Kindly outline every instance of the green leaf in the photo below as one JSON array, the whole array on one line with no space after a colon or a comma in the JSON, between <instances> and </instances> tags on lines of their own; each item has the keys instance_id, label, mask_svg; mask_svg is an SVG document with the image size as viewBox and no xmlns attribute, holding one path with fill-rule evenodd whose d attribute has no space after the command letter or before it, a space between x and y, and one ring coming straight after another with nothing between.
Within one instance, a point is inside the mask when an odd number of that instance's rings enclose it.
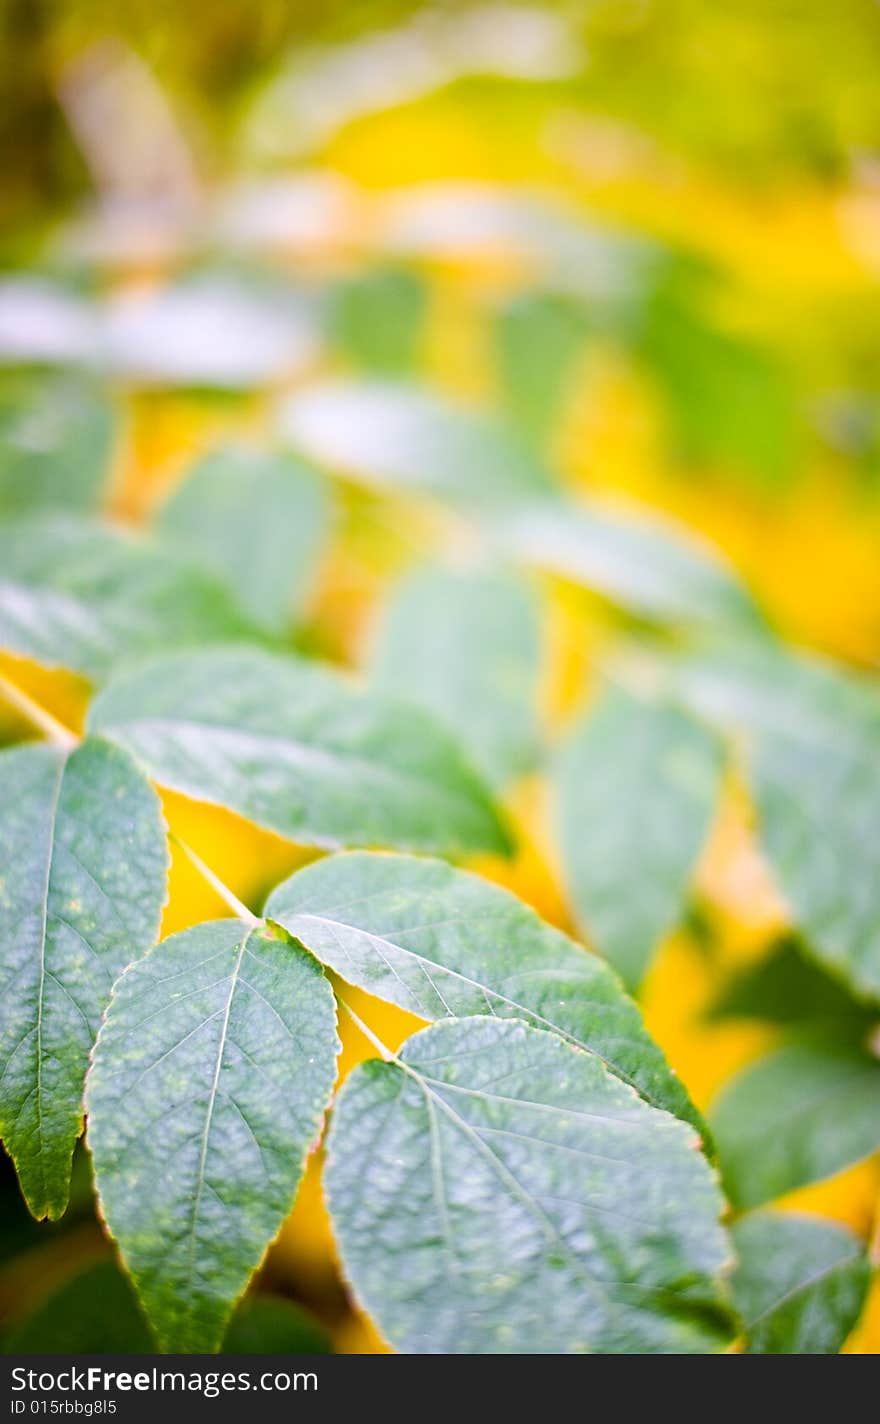
<instances>
[{"instance_id":1,"label":"green leaf","mask_svg":"<svg viewBox=\"0 0 880 1424\"><path fill-rule=\"evenodd\" d=\"M117 984L95 1048L87 1086L89 1135L102 1211L163 1350L205 1351L218 1349L234 1305L293 1204L307 1153L317 1138L334 1081L337 1044L333 994L318 965L302 949L265 930L217 920L170 937L127 971Z\"/></svg>"},{"instance_id":2,"label":"green leaf","mask_svg":"<svg viewBox=\"0 0 880 1424\"><path fill-rule=\"evenodd\" d=\"M282 436L314 461L370 486L384 486L462 506L474 514L507 506L511 502L553 491L554 478L506 426L479 412L453 403L415 384L374 381L336 381L315 385L285 400L278 414Z\"/></svg>"},{"instance_id":3,"label":"green leaf","mask_svg":"<svg viewBox=\"0 0 880 1424\"><path fill-rule=\"evenodd\" d=\"M763 845L809 947L826 966L874 1001L880 999L880 841L877 835L877 811L880 804L880 728L869 741L849 740L842 725L831 740L819 743L787 733L762 737L752 754L751 769Z\"/></svg>"},{"instance_id":4,"label":"green leaf","mask_svg":"<svg viewBox=\"0 0 880 1424\"><path fill-rule=\"evenodd\" d=\"M676 673L678 691L702 712L739 736L757 808L761 841L810 951L827 968L867 998L880 999L880 838L876 833L877 808L880 803L880 698L876 684L848 676L826 664L789 655L772 644L723 649L684 663Z\"/></svg>"},{"instance_id":5,"label":"green leaf","mask_svg":"<svg viewBox=\"0 0 880 1424\"><path fill-rule=\"evenodd\" d=\"M113 1261L102 1260L81 1270L48 1296L3 1338L2 1347L5 1353L100 1354L152 1354L157 1346L129 1281ZM222 1352L234 1354L329 1353L329 1337L304 1309L280 1298L268 1295L254 1295L240 1304L232 1318L222 1344Z\"/></svg>"},{"instance_id":6,"label":"green leaf","mask_svg":"<svg viewBox=\"0 0 880 1424\"><path fill-rule=\"evenodd\" d=\"M324 859L300 870L272 891L264 911L343 979L428 1021L489 1012L501 1018L516 1017L560 1034L574 1045L590 1051L649 1100L701 1126L685 1091L642 1026L641 1015L606 964L542 920L532 909L503 888L439 861L395 855L355 852Z\"/></svg>"},{"instance_id":7,"label":"green leaf","mask_svg":"<svg viewBox=\"0 0 880 1424\"><path fill-rule=\"evenodd\" d=\"M499 549L521 560L591 587L640 616L705 624L757 625L758 615L752 601L717 553L694 537L655 516L598 502L574 504L552 497L558 485L544 464L508 427L413 385L373 382L327 382L290 397L278 412L282 436L317 462L370 485L388 486L450 503L479 518L493 517L486 528Z\"/></svg>"},{"instance_id":8,"label":"green leaf","mask_svg":"<svg viewBox=\"0 0 880 1424\"><path fill-rule=\"evenodd\" d=\"M324 483L310 468L288 456L232 445L205 457L174 490L158 515L158 528L169 544L180 548L231 589L239 605L252 621L270 634L283 634L310 595L329 529L330 511Z\"/></svg>"},{"instance_id":9,"label":"green leaf","mask_svg":"<svg viewBox=\"0 0 880 1424\"><path fill-rule=\"evenodd\" d=\"M40 743L12 749L0 755L0 1073L0 1132L15 1163L29 1208L35 1216L59 1217L67 1205L72 1152L83 1123L83 1086L90 1052L115 978L155 941L166 892L167 852L159 799L122 749L89 738L73 752Z\"/></svg>"},{"instance_id":10,"label":"green leaf","mask_svg":"<svg viewBox=\"0 0 880 1424\"><path fill-rule=\"evenodd\" d=\"M731 1229L738 1261L732 1279L735 1302L744 1322L749 1353L772 1354L837 1354L861 1314L871 1274L863 1244L851 1231L819 1217L763 1210L743 1218Z\"/></svg>"},{"instance_id":11,"label":"green leaf","mask_svg":"<svg viewBox=\"0 0 880 1424\"><path fill-rule=\"evenodd\" d=\"M538 447L543 447L553 434L571 387L589 330L589 323L580 304L552 292L537 290L518 294L504 304L496 316L493 335L503 394L510 418Z\"/></svg>"},{"instance_id":12,"label":"green leaf","mask_svg":"<svg viewBox=\"0 0 880 1424\"><path fill-rule=\"evenodd\" d=\"M645 309L639 348L665 398L673 440L683 458L725 470L743 470L767 484L782 484L791 473L798 452L800 417L790 368L772 349L736 331L727 330L703 309L699 293L675 260Z\"/></svg>"},{"instance_id":13,"label":"green leaf","mask_svg":"<svg viewBox=\"0 0 880 1424\"><path fill-rule=\"evenodd\" d=\"M349 679L318 665L253 649L220 649L156 660L109 685L90 706L90 725L126 746L161 784L223 806L296 841L332 848L349 845L382 845L456 853L507 849L505 832L481 782L462 759L456 743L422 711L358 688Z\"/></svg>"},{"instance_id":14,"label":"green leaf","mask_svg":"<svg viewBox=\"0 0 880 1424\"><path fill-rule=\"evenodd\" d=\"M744 1208L759 1205L803 1185L826 1178L880 1149L880 1063L866 1052L832 1040L788 1044L740 1072L723 1090L709 1120L716 1138L724 1183L733 1204Z\"/></svg>"},{"instance_id":15,"label":"green leaf","mask_svg":"<svg viewBox=\"0 0 880 1424\"><path fill-rule=\"evenodd\" d=\"M593 590L632 614L652 621L754 628L760 618L750 597L720 555L712 547L671 522L636 507L597 499L575 503L559 499L528 502L496 522L491 531L495 544L509 556Z\"/></svg>"},{"instance_id":16,"label":"green leaf","mask_svg":"<svg viewBox=\"0 0 880 1424\"><path fill-rule=\"evenodd\" d=\"M373 682L384 690L414 702L433 713L456 734L472 762L492 786L501 789L535 767L539 746L537 704L541 651L540 611L529 587L511 574L492 572L459 575L439 568L421 568L401 581L385 614L373 663Z\"/></svg>"},{"instance_id":17,"label":"green leaf","mask_svg":"<svg viewBox=\"0 0 880 1424\"><path fill-rule=\"evenodd\" d=\"M282 283L247 282L228 274L205 272L190 275L176 284L148 290L128 289L112 300L105 314L102 335L102 359L113 376L141 385L167 387L178 386L246 390L298 374L316 357L315 317L303 295Z\"/></svg>"},{"instance_id":18,"label":"green leaf","mask_svg":"<svg viewBox=\"0 0 880 1424\"><path fill-rule=\"evenodd\" d=\"M256 1294L245 1300L237 1309L227 1329L222 1348L223 1354L332 1354L332 1345L328 1334L307 1311L293 1302L268 1294Z\"/></svg>"},{"instance_id":19,"label":"green leaf","mask_svg":"<svg viewBox=\"0 0 880 1424\"><path fill-rule=\"evenodd\" d=\"M60 1221L36 1220L31 1214L24 1199L12 1161L5 1152L0 1151L0 1267L11 1265L14 1257L34 1247L48 1247L47 1259L52 1256L51 1241L58 1237L60 1253L64 1252L64 1242L71 1230L94 1220L94 1196L91 1160L81 1136L74 1149L71 1167L68 1205Z\"/></svg>"},{"instance_id":20,"label":"green leaf","mask_svg":"<svg viewBox=\"0 0 880 1424\"><path fill-rule=\"evenodd\" d=\"M220 583L162 544L95 521L35 516L0 527L0 646L45 664L67 668L101 679L121 660L184 645L247 636L254 632Z\"/></svg>"},{"instance_id":21,"label":"green leaf","mask_svg":"<svg viewBox=\"0 0 880 1424\"><path fill-rule=\"evenodd\" d=\"M68 366L93 362L97 352L98 326L95 306L73 287L36 272L6 272L0 280L0 364L17 368L26 367Z\"/></svg>"},{"instance_id":22,"label":"green leaf","mask_svg":"<svg viewBox=\"0 0 880 1424\"><path fill-rule=\"evenodd\" d=\"M405 268L383 267L345 278L332 290L330 324L332 337L352 361L362 368L391 376L408 374L416 365L427 312L428 292L424 279L418 274Z\"/></svg>"},{"instance_id":23,"label":"green leaf","mask_svg":"<svg viewBox=\"0 0 880 1424\"><path fill-rule=\"evenodd\" d=\"M636 698L617 688L607 691L569 737L556 763L555 785L565 876L576 911L600 951L611 961L629 987L639 986L660 939L682 920L693 866L707 835L720 790L723 762L719 740L690 716L672 706Z\"/></svg>"},{"instance_id":24,"label":"green leaf","mask_svg":"<svg viewBox=\"0 0 880 1424\"><path fill-rule=\"evenodd\" d=\"M721 985L706 1013L708 1020L717 1021L732 1018L756 1019L781 1025L807 1024L824 1030L837 1029L852 1036L868 1032L876 1016L876 1011L852 998L843 986L803 954L800 946L787 938L772 946L765 956L734 971Z\"/></svg>"},{"instance_id":25,"label":"green leaf","mask_svg":"<svg viewBox=\"0 0 880 1424\"><path fill-rule=\"evenodd\" d=\"M5 518L19 516L43 507L86 511L99 503L107 478L116 424L111 406L92 388L66 380L27 385L22 397L0 407L0 514Z\"/></svg>"},{"instance_id":26,"label":"green leaf","mask_svg":"<svg viewBox=\"0 0 880 1424\"><path fill-rule=\"evenodd\" d=\"M547 287L579 299L590 311L616 326L625 321L634 303L640 303L647 276L653 278L662 249L646 238L588 222L576 207L524 192L520 186L442 180L401 190L392 209L387 240L394 251L421 259L473 261L475 256L491 261L516 259L540 274Z\"/></svg>"},{"instance_id":27,"label":"green leaf","mask_svg":"<svg viewBox=\"0 0 880 1424\"><path fill-rule=\"evenodd\" d=\"M524 1023L476 1017L436 1024L408 1039L398 1062L369 1062L356 1068L343 1086L333 1115L324 1177L328 1204L346 1276L385 1336L400 1351L449 1353L698 1352L721 1350L731 1335L720 1278L728 1249L718 1220L723 1204L716 1182L688 1127L644 1103L592 1056Z\"/></svg>"},{"instance_id":28,"label":"green leaf","mask_svg":"<svg viewBox=\"0 0 880 1424\"><path fill-rule=\"evenodd\" d=\"M3 1340L3 1350L8 1353L111 1354L149 1354L155 1351L155 1343L129 1282L113 1261L102 1260L85 1268L55 1290L21 1321Z\"/></svg>"}]
</instances>

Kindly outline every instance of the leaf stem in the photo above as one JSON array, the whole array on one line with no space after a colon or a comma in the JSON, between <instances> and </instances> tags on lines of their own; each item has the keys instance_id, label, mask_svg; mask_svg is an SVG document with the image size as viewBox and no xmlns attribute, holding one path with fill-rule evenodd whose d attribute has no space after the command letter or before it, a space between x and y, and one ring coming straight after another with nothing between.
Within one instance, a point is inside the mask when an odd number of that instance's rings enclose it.
<instances>
[{"instance_id":1,"label":"leaf stem","mask_svg":"<svg viewBox=\"0 0 880 1424\"><path fill-rule=\"evenodd\" d=\"M186 842L175 833L169 830L169 840L185 854L198 872L239 919L253 927L263 925L263 920L253 914L249 909Z\"/></svg>"},{"instance_id":2,"label":"leaf stem","mask_svg":"<svg viewBox=\"0 0 880 1424\"><path fill-rule=\"evenodd\" d=\"M54 744L69 750L78 744L79 738L6 676L0 673L0 694L7 703L21 713Z\"/></svg>"},{"instance_id":3,"label":"leaf stem","mask_svg":"<svg viewBox=\"0 0 880 1424\"><path fill-rule=\"evenodd\" d=\"M336 997L340 1005L362 1034L376 1050L384 1061L398 1063L398 1056L387 1047L361 1019L343 997L337 992Z\"/></svg>"}]
</instances>

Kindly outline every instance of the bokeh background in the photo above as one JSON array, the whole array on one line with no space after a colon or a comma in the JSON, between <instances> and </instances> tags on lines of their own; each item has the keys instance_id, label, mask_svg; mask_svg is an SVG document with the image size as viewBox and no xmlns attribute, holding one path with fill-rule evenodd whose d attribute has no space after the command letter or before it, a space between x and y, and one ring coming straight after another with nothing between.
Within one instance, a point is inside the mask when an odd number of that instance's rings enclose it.
<instances>
[{"instance_id":1,"label":"bokeh background","mask_svg":"<svg viewBox=\"0 0 880 1424\"><path fill-rule=\"evenodd\" d=\"M196 457L226 438L263 439L274 400L321 375L352 372L424 381L458 399L495 412L576 488L625 496L672 515L724 551L788 641L875 670L880 650L880 7L872 0L767 4L760 0L613 0L535 5L261 0L113 5L95 0L6 0L1 16L0 351L3 399L26 368L86 358L95 303L116 314L112 393L119 417L107 511L124 522L144 522ZM732 787L700 864L689 923L662 946L641 993L647 1020L702 1109L734 1071L772 1043L777 1025L709 1012L729 974L761 957L786 929L786 916L755 848L749 807ZM92 1207L86 1156L81 1156L71 1211L52 1228L28 1222L10 1169L4 1172L0 1240L0 1325L9 1346L63 1340L63 1320L100 1297L99 1329L127 1321L125 1297ZM364 665L391 582L447 538L420 509L347 487L297 635L298 646L354 668ZM345 1351L382 1350L382 1343L350 1304L337 1268L313 1161L297 1206L257 1283L283 1343ZM560 727L581 700L618 617L599 600L559 582L548 585L541 709L547 728ZM168 821L249 904L309 855L218 811L166 796ZM525 846L512 865L484 860L474 867L507 883L551 920L572 931L539 783L526 779L511 798ZM784 1203L833 1217L876 1241L880 1164L874 1157ZM176 312L138 324L137 312L186 279L228 320L229 291L244 292L231 365ZM0 668L71 727L82 721L85 682L3 654ZM165 932L225 911L186 860L175 855ZM877 1288L848 1350L880 1349ZM405 1016L361 1005L388 1040L404 1034ZM0 709L3 740L25 732L12 710ZM345 1067L366 1050L346 1028ZM266 313L291 312L284 341Z\"/></svg>"}]
</instances>

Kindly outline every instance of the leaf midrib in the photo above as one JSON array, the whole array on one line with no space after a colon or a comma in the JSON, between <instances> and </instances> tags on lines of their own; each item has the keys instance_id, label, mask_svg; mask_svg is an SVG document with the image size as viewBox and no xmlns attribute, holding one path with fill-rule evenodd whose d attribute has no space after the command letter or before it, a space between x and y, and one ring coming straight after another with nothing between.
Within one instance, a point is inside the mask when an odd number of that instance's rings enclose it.
<instances>
[{"instance_id":1,"label":"leaf midrib","mask_svg":"<svg viewBox=\"0 0 880 1424\"><path fill-rule=\"evenodd\" d=\"M754 1318L743 1322L747 1333L752 1330L770 1315L774 1313L821 1281L859 1262L861 1258L859 1252L855 1251L849 1255L838 1259L819 1268L812 1274L796 1283L773 1300Z\"/></svg>"},{"instance_id":2,"label":"leaf midrib","mask_svg":"<svg viewBox=\"0 0 880 1424\"><path fill-rule=\"evenodd\" d=\"M497 1000L568 1042L598 1059L613 1076L626 1083L647 1101L653 1102L624 1070L603 1056L596 1048L526 1005L522 1004L490 986L485 985L456 970L432 960L384 936L344 922L329 919L313 913L296 911L295 919L308 919L325 926L335 933L338 929L347 929L440 973L449 975L484 995L491 1012L491 998ZM428 975L429 981L442 1004L444 998ZM383 954L383 963L399 978ZM417 927L421 929L434 928L430 923ZM352 956L340 945L348 960ZM459 917L454 917L448 923L456 923ZM405 984L408 993L415 992ZM297 938L295 929L288 930ZM450 1018L462 1016L449 1013Z\"/></svg>"},{"instance_id":3,"label":"leaf midrib","mask_svg":"<svg viewBox=\"0 0 880 1424\"><path fill-rule=\"evenodd\" d=\"M253 931L244 934L238 946L237 956L230 978L230 983L219 1036L214 1070L205 1117L190 1220L189 1243L189 1280L193 1279L195 1272L196 1241L201 1199L205 1183L205 1171L213 1118L223 1061L225 1054L232 1003L239 980L244 953Z\"/></svg>"},{"instance_id":4,"label":"leaf midrib","mask_svg":"<svg viewBox=\"0 0 880 1424\"><path fill-rule=\"evenodd\" d=\"M448 791L442 782L371 760L352 752L339 750L304 740L291 734L266 732L209 721L200 721L179 717L157 716L112 720L97 730L109 737L120 734L136 735L138 730L155 728L171 732L179 729L202 738L213 733L252 741L270 751L279 747L291 749L306 763L309 758L321 759L341 773L349 773L353 769L363 773L372 781L379 780L410 795L413 788L426 792L459 813L463 804L467 810L478 809L489 823L495 820L488 796L466 764L455 755L456 768L469 782L472 799L465 793ZM199 792L201 799L216 800Z\"/></svg>"},{"instance_id":5,"label":"leaf midrib","mask_svg":"<svg viewBox=\"0 0 880 1424\"><path fill-rule=\"evenodd\" d=\"M43 1186L44 1206L49 1208L46 1174L42 1071L43 1052L42 1047L44 1001L46 973L46 957L51 886L55 851L56 831L64 778L69 758L59 758L58 767L48 821L47 847L45 880L41 901L40 968L37 996L36 1048L36 1101L37 1127L40 1145L40 1175Z\"/></svg>"},{"instance_id":6,"label":"leaf midrib","mask_svg":"<svg viewBox=\"0 0 880 1424\"><path fill-rule=\"evenodd\" d=\"M464 1136L489 1163L497 1176L539 1222L548 1240L557 1243L568 1259L578 1277L607 1301L612 1308L631 1308L626 1299L614 1301L614 1294L619 1291L631 1291L644 1297L681 1293L672 1289L653 1286L643 1286L637 1281L607 1280L590 1272L584 1261L559 1231L540 1203L485 1141L480 1131L459 1114L430 1084L436 1081L425 1077L417 1068L398 1060L400 1066L416 1080L427 1100L430 1095ZM592 1209L588 1202L578 1202L586 1212ZM537 1139L530 1139L545 1147L553 1145ZM504 1135L511 1135L508 1129L497 1129ZM550 1112L558 1112L556 1108L550 1107ZM437 1083L445 1088L451 1085Z\"/></svg>"}]
</instances>

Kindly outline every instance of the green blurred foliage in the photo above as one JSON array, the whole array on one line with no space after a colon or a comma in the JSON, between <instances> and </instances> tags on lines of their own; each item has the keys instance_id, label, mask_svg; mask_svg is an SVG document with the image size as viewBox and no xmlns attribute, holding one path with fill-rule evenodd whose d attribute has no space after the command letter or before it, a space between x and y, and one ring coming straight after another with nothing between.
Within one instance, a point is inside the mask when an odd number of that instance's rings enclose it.
<instances>
[{"instance_id":1,"label":"green blurred foliage","mask_svg":"<svg viewBox=\"0 0 880 1424\"><path fill-rule=\"evenodd\" d=\"M631 124L669 147L750 181L775 180L782 171L831 179L847 172L854 152L872 149L880 133L880 98L876 82L880 13L872 0L780 4L769 13L763 0L707 5L698 0L596 0L587 7L559 0L544 6L566 17L581 40L582 76L563 90L583 107ZM0 139L7 161L6 210L20 215L50 200L63 201L83 188L84 173L53 97L60 66L86 42L113 36L123 39L157 71L183 113L191 117L214 167L222 166L241 106L260 79L276 70L291 47L343 40L390 25L425 8L406 0L324 0L320 6L285 0L229 0L220 6L197 0L184 8L168 0L119 7L106 0L8 0L0 24L0 82L6 99ZM454 0L442 10L466 12L473 6Z\"/></svg>"}]
</instances>

